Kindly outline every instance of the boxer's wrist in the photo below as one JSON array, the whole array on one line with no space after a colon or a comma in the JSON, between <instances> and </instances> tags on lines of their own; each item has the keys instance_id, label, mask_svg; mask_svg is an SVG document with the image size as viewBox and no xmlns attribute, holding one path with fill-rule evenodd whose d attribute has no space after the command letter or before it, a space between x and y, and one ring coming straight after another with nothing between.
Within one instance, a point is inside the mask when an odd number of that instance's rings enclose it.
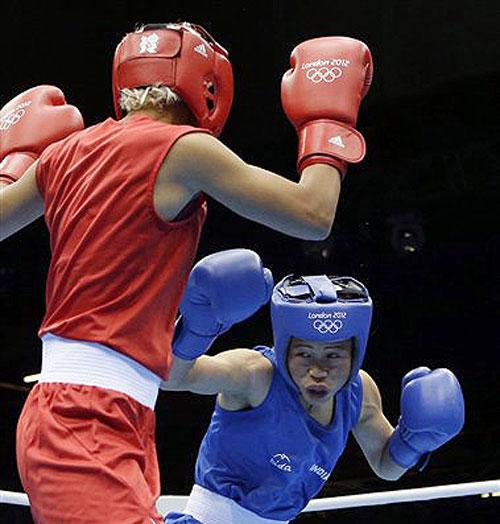
<instances>
[{"instance_id":1,"label":"boxer's wrist","mask_svg":"<svg viewBox=\"0 0 500 524\"><path fill-rule=\"evenodd\" d=\"M338 159L331 157L320 155L312 155L307 157L301 162L297 162L297 170L301 177L304 173L307 176L306 170L311 166L320 164L329 166L335 168L342 181L347 171L347 163Z\"/></svg>"}]
</instances>

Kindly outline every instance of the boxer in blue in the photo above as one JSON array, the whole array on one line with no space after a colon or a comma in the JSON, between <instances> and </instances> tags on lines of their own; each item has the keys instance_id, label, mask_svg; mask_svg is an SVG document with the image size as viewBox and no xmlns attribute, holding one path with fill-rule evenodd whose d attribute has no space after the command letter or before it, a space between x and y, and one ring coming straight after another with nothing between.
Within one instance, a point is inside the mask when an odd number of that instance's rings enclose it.
<instances>
[{"instance_id":1,"label":"boxer in blue","mask_svg":"<svg viewBox=\"0 0 500 524\"><path fill-rule=\"evenodd\" d=\"M164 390L187 390L201 394L218 394L215 410L200 448L195 470L195 484L184 512L167 514L166 524L283 524L295 518L324 485L345 447L348 435L352 432L374 472L381 478L395 481L410 468L425 461L429 454L456 435L464 425L464 404L460 385L452 372L446 369L417 368L406 374L402 381L401 416L395 429L383 414L379 391L373 379L361 368L367 343L373 305L365 286L350 277L306 276L287 276L273 289L271 303L274 346L225 351L213 357L204 354L216 336L257 309L271 289L271 277L256 254L247 250L232 250L211 255L198 263L192 271L183 300L174 338L175 360L169 380L162 384Z\"/></svg>"}]
</instances>

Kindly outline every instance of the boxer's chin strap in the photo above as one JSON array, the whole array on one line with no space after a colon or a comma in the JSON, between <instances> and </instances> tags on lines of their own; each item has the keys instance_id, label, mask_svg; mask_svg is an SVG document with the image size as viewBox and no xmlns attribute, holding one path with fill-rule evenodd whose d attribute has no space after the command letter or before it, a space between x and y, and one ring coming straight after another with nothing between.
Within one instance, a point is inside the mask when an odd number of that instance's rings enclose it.
<instances>
[{"instance_id":1,"label":"boxer's chin strap","mask_svg":"<svg viewBox=\"0 0 500 524\"><path fill-rule=\"evenodd\" d=\"M320 275L318 276L304 276L303 279L307 284L310 288L312 292L314 297L314 301L320 303L329 303L337 301L337 291L335 286L331 280L325 275Z\"/></svg>"}]
</instances>

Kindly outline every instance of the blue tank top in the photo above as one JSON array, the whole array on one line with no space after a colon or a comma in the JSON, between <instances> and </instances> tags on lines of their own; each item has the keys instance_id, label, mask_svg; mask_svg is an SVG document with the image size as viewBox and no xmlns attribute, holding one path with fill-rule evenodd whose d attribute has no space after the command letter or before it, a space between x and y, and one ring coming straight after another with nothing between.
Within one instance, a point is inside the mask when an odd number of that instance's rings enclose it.
<instances>
[{"instance_id":1,"label":"blue tank top","mask_svg":"<svg viewBox=\"0 0 500 524\"><path fill-rule=\"evenodd\" d=\"M196 465L195 480L197 484L213 492L232 499L241 506L265 518L279 520L290 520L296 517L313 497L320 491L345 448L349 432L357 423L361 413L362 385L359 373L349 385L336 394L333 421L327 426L323 426L311 417L301 405L297 392L287 385L276 367L273 349L258 347L259 351L273 363L274 373L269 392L263 403L256 408L239 411L227 411L217 404L207 431L201 445Z\"/></svg>"}]
</instances>

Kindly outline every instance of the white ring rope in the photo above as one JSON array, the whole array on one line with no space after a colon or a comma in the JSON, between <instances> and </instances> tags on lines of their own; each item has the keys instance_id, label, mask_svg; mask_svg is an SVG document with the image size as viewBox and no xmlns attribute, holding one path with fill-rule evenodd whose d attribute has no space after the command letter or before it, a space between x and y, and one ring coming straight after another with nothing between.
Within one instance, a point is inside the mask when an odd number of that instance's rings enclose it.
<instances>
[{"instance_id":1,"label":"white ring rope","mask_svg":"<svg viewBox=\"0 0 500 524\"><path fill-rule=\"evenodd\" d=\"M457 484L399 490L315 499L311 501L303 511L308 512L326 511L336 509L418 501L496 493L500 492L500 479L488 481ZM161 513L166 513L170 511L182 511L187 501L188 496L178 496L168 495L158 498L158 508ZM28 495L21 493L0 490L0 503L29 506Z\"/></svg>"},{"instance_id":2,"label":"white ring rope","mask_svg":"<svg viewBox=\"0 0 500 524\"><path fill-rule=\"evenodd\" d=\"M4 491L0 490L0 503L26 506L30 506L28 496L24 493L20 493L9 491Z\"/></svg>"},{"instance_id":3,"label":"white ring rope","mask_svg":"<svg viewBox=\"0 0 500 524\"><path fill-rule=\"evenodd\" d=\"M370 506L397 503L432 500L436 499L495 493L500 491L500 480L491 480L493 481L478 482L457 484L390 491L343 496L315 499L310 502L303 511L307 512L324 511L328 510L355 507Z\"/></svg>"}]
</instances>

